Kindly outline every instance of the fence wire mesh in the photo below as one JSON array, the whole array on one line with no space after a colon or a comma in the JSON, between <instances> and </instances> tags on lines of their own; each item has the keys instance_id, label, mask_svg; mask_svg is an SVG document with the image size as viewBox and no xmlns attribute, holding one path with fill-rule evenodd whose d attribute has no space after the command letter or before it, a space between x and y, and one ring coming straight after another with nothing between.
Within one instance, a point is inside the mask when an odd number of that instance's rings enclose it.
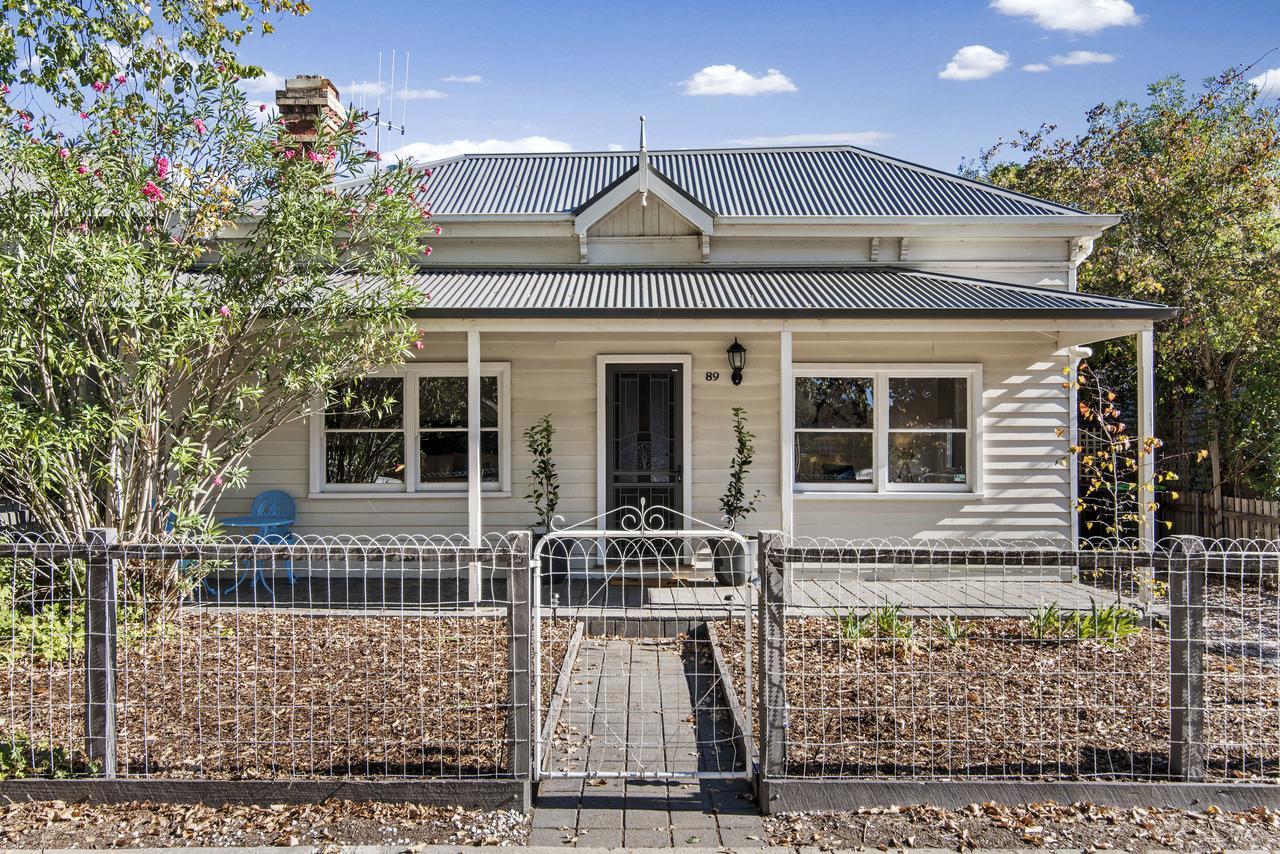
<instances>
[{"instance_id":1,"label":"fence wire mesh","mask_svg":"<svg viewBox=\"0 0 1280 854\"><path fill-rule=\"evenodd\" d=\"M1276 779L1280 729L1280 682L1276 646L1280 625L1275 544L1174 542L1152 552L1091 549L1069 551L1036 542L914 542L805 540L767 537L760 642L777 673L760 673L765 689L756 729L774 727L771 775L779 777L948 779L985 778L1166 780L1185 773L1191 779ZM1171 602L1171 582L1184 586Z\"/></svg>"},{"instance_id":2,"label":"fence wire mesh","mask_svg":"<svg viewBox=\"0 0 1280 854\"><path fill-rule=\"evenodd\" d=\"M113 744L119 776L202 778L495 778L514 774L510 736L512 678L528 667L510 659L513 644L527 655L528 639L514 629L507 581L512 565L527 561L528 535L490 536L475 549L456 538L300 538L292 541L228 540L211 543L164 542L117 545L91 552L85 545L20 539L0 546L0 570L11 622L0 641L4 661L3 760L7 776L96 776L110 771L87 739L86 656L95 649L92 630L86 644L86 614L100 613L85 584L95 565L109 566L114 584L115 699Z\"/></svg>"}]
</instances>

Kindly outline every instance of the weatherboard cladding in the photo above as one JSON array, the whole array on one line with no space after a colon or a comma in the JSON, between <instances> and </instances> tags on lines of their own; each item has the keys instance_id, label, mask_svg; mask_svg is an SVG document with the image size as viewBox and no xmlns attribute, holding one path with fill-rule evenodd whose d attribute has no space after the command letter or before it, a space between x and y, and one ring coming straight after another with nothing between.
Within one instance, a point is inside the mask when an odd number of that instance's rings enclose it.
<instances>
[{"instance_id":1,"label":"weatherboard cladding","mask_svg":"<svg viewBox=\"0 0 1280 854\"><path fill-rule=\"evenodd\" d=\"M651 166L719 217L894 216L1069 216L1079 211L1036 199L1002 191L986 185L847 146L816 148L649 152ZM433 164L422 198L437 215L516 214L569 214L638 164L636 152L521 155L467 155Z\"/></svg>"},{"instance_id":2,"label":"weatherboard cladding","mask_svg":"<svg viewBox=\"0 0 1280 854\"><path fill-rule=\"evenodd\" d=\"M641 269L437 270L416 274L414 282L424 295L423 316L581 316L619 314L642 316L648 314L742 316L880 316L1027 316L1164 317L1171 310L1156 304L903 270L777 268L771 269Z\"/></svg>"}]
</instances>

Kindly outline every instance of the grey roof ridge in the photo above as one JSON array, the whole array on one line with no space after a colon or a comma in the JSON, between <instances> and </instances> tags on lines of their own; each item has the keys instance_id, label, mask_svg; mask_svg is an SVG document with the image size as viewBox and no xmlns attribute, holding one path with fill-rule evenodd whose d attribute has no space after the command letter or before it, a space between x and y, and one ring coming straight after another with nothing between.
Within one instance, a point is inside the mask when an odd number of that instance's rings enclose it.
<instances>
[{"instance_id":1,"label":"grey roof ridge","mask_svg":"<svg viewBox=\"0 0 1280 854\"><path fill-rule=\"evenodd\" d=\"M835 151L848 150L901 167L927 174L958 184L992 192L1074 215L1095 215L1077 208L948 172L942 169L914 162L851 144L718 147L681 149L647 149L650 157L667 154L705 154L802 151ZM587 156L638 157L638 150L619 151L517 152L479 152L456 155L436 161L414 162L414 167L431 168L465 159L471 159L582 157Z\"/></svg>"}]
</instances>

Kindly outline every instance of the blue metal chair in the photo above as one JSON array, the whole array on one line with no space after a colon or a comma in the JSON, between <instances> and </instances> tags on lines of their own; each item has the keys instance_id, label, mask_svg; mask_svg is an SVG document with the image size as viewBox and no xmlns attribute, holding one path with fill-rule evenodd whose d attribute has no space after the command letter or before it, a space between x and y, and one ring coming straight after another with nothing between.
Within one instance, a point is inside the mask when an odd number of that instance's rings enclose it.
<instances>
[{"instance_id":1,"label":"blue metal chair","mask_svg":"<svg viewBox=\"0 0 1280 854\"><path fill-rule=\"evenodd\" d=\"M249 515L264 521L257 534L252 537L252 541L266 545L294 544L298 540L290 528L296 518L296 505L294 499L288 493L281 490L268 490L256 496L252 503ZM287 559L283 564L286 570L288 583L292 585L297 582L292 570L292 559ZM265 579L259 567L258 580L266 586Z\"/></svg>"}]
</instances>

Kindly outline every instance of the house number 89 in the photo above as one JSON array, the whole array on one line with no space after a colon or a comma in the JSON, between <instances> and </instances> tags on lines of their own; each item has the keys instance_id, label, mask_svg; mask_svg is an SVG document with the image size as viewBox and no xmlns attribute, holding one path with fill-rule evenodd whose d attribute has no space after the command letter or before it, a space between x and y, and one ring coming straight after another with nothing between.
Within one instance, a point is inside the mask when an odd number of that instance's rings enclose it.
<instances>
[{"instance_id":1,"label":"house number 89","mask_svg":"<svg viewBox=\"0 0 1280 854\"><path fill-rule=\"evenodd\" d=\"M717 371L708 371L705 375L705 380L708 382L714 382L718 381L720 377L720 373Z\"/></svg>"}]
</instances>

